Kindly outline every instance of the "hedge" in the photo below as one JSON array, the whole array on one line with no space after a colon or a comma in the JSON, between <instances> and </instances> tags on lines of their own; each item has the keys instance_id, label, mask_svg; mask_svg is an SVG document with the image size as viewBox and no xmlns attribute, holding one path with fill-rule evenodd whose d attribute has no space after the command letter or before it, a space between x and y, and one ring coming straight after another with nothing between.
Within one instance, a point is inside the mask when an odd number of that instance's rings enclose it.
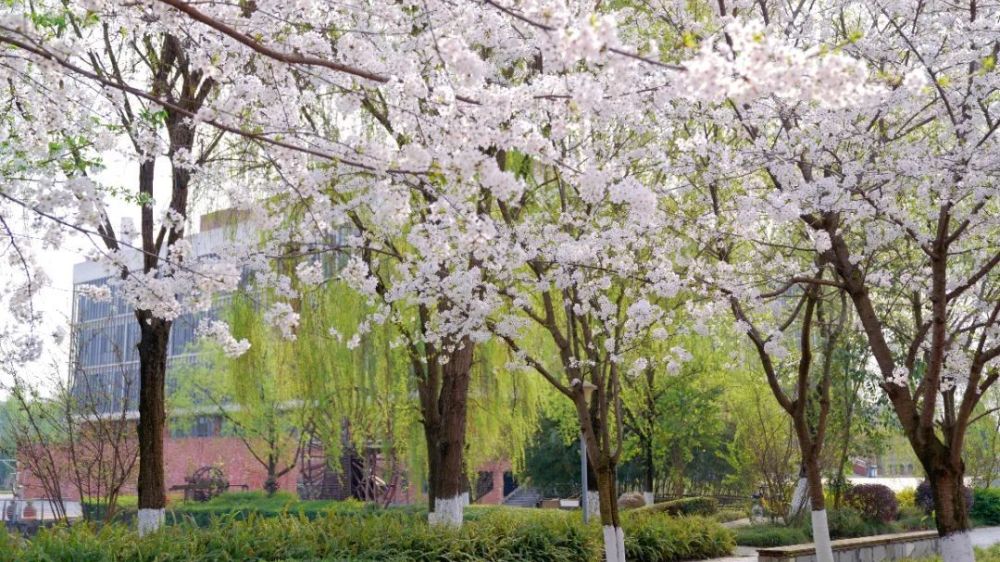
<instances>
[{"instance_id":1,"label":"hedge","mask_svg":"<svg viewBox=\"0 0 1000 562\"><path fill-rule=\"evenodd\" d=\"M917 508L911 507L907 508L907 519L885 522L868 519L857 509L850 507L828 510L828 521L831 538L836 539L853 538L927 529L933 526L933 520ZM758 524L736 529L736 543L743 546L768 547L793 545L812 542L811 535L811 524L807 523L793 527L775 523ZM912 511L918 512L914 518Z\"/></svg>"},{"instance_id":2,"label":"hedge","mask_svg":"<svg viewBox=\"0 0 1000 562\"><path fill-rule=\"evenodd\" d=\"M994 488L973 490L974 502L970 514L978 523L986 525L1000 525L1000 489Z\"/></svg>"},{"instance_id":3,"label":"hedge","mask_svg":"<svg viewBox=\"0 0 1000 562\"><path fill-rule=\"evenodd\" d=\"M423 519L405 511L326 513L311 519L303 514L265 517L254 513L244 519L234 516L214 517L206 527L185 523L165 527L159 532L140 539L129 526L117 523L101 527L85 524L43 530L29 541L0 532L0 562L162 562L231 560L262 561L292 560L421 562L442 561L547 561L551 562L600 561L602 553L600 524L583 525L578 513L547 510L496 508L480 511L474 521L467 522L461 529L429 527ZM704 559L728 554L733 548L733 534L714 521L701 517L673 518L659 513L624 518L627 558L636 562L668 562L685 559Z\"/></svg>"},{"instance_id":4,"label":"hedge","mask_svg":"<svg viewBox=\"0 0 1000 562\"><path fill-rule=\"evenodd\" d=\"M290 492L279 492L271 496L256 491L252 492L231 492L222 494L206 502L174 502L166 509L165 520L167 525L190 524L208 527L214 518L224 517L233 519L244 520L252 516L271 517L285 515L302 516L310 520L330 514L350 516L364 516L376 513L391 512L426 517L426 505L414 505L395 506L389 509L381 509L373 504L352 500L300 500ZM115 521L130 524L135 520L136 508L134 504L120 507L116 512ZM104 507L85 503L83 509L88 518L95 521L104 521ZM472 505L467 511L467 519L474 518L480 507Z\"/></svg>"},{"instance_id":5,"label":"hedge","mask_svg":"<svg viewBox=\"0 0 1000 562\"><path fill-rule=\"evenodd\" d=\"M626 559L632 561L665 562L669 561L713 558L727 556L734 550L735 542L733 533L714 520L698 516L673 518L654 513L637 513L633 511L623 518L623 526L625 534Z\"/></svg>"},{"instance_id":6,"label":"hedge","mask_svg":"<svg viewBox=\"0 0 1000 562\"><path fill-rule=\"evenodd\" d=\"M774 547L808 543L812 540L806 529L799 527L791 527L780 524L759 524L736 529L736 543L743 546L758 547Z\"/></svg>"},{"instance_id":7,"label":"hedge","mask_svg":"<svg viewBox=\"0 0 1000 562\"><path fill-rule=\"evenodd\" d=\"M707 497L690 497L655 504L634 510L636 512L661 512L672 516L691 515L697 515L708 516L713 515L719 511L718 502L715 498Z\"/></svg>"}]
</instances>

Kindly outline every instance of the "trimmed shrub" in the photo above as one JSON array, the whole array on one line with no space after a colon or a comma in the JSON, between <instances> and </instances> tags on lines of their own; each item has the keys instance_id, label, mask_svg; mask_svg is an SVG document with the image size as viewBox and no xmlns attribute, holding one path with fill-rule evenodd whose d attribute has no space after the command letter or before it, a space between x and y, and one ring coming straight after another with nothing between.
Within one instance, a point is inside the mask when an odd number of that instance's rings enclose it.
<instances>
[{"instance_id":1,"label":"trimmed shrub","mask_svg":"<svg viewBox=\"0 0 1000 562\"><path fill-rule=\"evenodd\" d=\"M718 512L718 502L715 498L707 497L691 497L658 503L635 510L663 513L674 516L691 515L696 515L709 516Z\"/></svg>"},{"instance_id":2,"label":"trimmed shrub","mask_svg":"<svg viewBox=\"0 0 1000 562\"><path fill-rule=\"evenodd\" d=\"M842 507L844 508L828 510L828 522L831 538L853 538L868 535L871 529L871 524L865 518L860 510L850 507Z\"/></svg>"},{"instance_id":3,"label":"trimmed shrub","mask_svg":"<svg viewBox=\"0 0 1000 562\"><path fill-rule=\"evenodd\" d=\"M934 509L933 492L929 481L925 480L916 488L916 505L924 509L925 513L931 513ZM967 511L971 511L974 504L973 492L971 488L963 485L963 490Z\"/></svg>"},{"instance_id":4,"label":"trimmed shrub","mask_svg":"<svg viewBox=\"0 0 1000 562\"><path fill-rule=\"evenodd\" d=\"M623 521L625 536L626 559L631 561L650 562L663 562L720 557L730 554L735 546L734 534L713 520L702 517L687 517L673 518L654 513L639 514L633 510Z\"/></svg>"},{"instance_id":5,"label":"trimmed shrub","mask_svg":"<svg viewBox=\"0 0 1000 562\"><path fill-rule=\"evenodd\" d=\"M846 504L859 511L866 520L887 523L896 519L899 509L898 502L894 493L887 486L879 484L864 484L851 487L846 492L844 498Z\"/></svg>"},{"instance_id":6,"label":"trimmed shrub","mask_svg":"<svg viewBox=\"0 0 1000 562\"><path fill-rule=\"evenodd\" d=\"M724 523L744 519L749 517L748 511L730 508L729 508L727 509L722 509L712 517L717 521Z\"/></svg>"},{"instance_id":7,"label":"trimmed shrub","mask_svg":"<svg viewBox=\"0 0 1000 562\"><path fill-rule=\"evenodd\" d=\"M974 502L969 514L979 523L987 525L1000 525L1000 489L992 488L985 489L977 489L973 491Z\"/></svg>"},{"instance_id":8,"label":"trimmed shrub","mask_svg":"<svg viewBox=\"0 0 1000 562\"><path fill-rule=\"evenodd\" d=\"M506 508L482 509L460 529L430 527L423 518L402 510L367 512L356 507L352 514L325 513L312 520L303 514L268 516L253 514L244 519L233 516L213 516L205 528L189 522L166 526L159 532L139 539L130 527L114 523L101 527L85 524L43 530L30 541L0 533L0 562L178 562L194 560L319 560L364 562L384 561L391 562L485 561L508 562L542 561L557 562L601 561L602 541L600 525L585 526L576 512ZM732 533L714 521L703 518L673 518L651 512L642 517L626 517L623 521L630 562L667 562L684 559L705 559L730 553L733 545Z\"/></svg>"},{"instance_id":9,"label":"trimmed shrub","mask_svg":"<svg viewBox=\"0 0 1000 562\"><path fill-rule=\"evenodd\" d=\"M805 528L792 527L776 524L762 524L738 528L734 530L736 543L741 546L760 547L774 547L808 543L812 541Z\"/></svg>"}]
</instances>

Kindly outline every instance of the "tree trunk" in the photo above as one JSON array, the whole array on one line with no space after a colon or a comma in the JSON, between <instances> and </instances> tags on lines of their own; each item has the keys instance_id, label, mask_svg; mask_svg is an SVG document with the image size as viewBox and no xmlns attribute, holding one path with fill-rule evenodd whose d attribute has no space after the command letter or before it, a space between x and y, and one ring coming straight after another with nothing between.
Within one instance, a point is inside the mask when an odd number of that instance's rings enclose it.
<instances>
[{"instance_id":1,"label":"tree trunk","mask_svg":"<svg viewBox=\"0 0 1000 562\"><path fill-rule=\"evenodd\" d=\"M944 460L934 459L924 467L931 485L938 533L941 538L941 551L943 559L949 562L971 562L975 560L969 533L969 521L964 495L964 467L960 460L957 466Z\"/></svg>"},{"instance_id":2,"label":"tree trunk","mask_svg":"<svg viewBox=\"0 0 1000 562\"><path fill-rule=\"evenodd\" d=\"M853 432L852 427L854 408L854 400L849 400L846 406L845 421L844 419L845 427L843 441L839 456L836 478L834 482L834 509L839 509L841 506L843 493L845 486L845 480L844 473L846 469ZM853 395L857 397L857 390L855 387Z\"/></svg>"},{"instance_id":3,"label":"tree trunk","mask_svg":"<svg viewBox=\"0 0 1000 562\"><path fill-rule=\"evenodd\" d=\"M836 479L834 482L834 509L839 509L841 506L845 482L844 472L845 472L849 454L849 447L851 435L850 424L848 420L848 428L845 433L845 440L839 456Z\"/></svg>"},{"instance_id":4,"label":"tree trunk","mask_svg":"<svg viewBox=\"0 0 1000 562\"><path fill-rule=\"evenodd\" d=\"M269 497L273 496L278 491L279 487L277 473L277 458L273 453L268 455L268 463L266 467L267 472L265 481L263 485L264 490Z\"/></svg>"},{"instance_id":5,"label":"tree trunk","mask_svg":"<svg viewBox=\"0 0 1000 562\"><path fill-rule=\"evenodd\" d=\"M625 562L624 537L618 510L615 471L606 461L601 463L597 471L600 512L603 533L605 556L605 562Z\"/></svg>"},{"instance_id":6,"label":"tree trunk","mask_svg":"<svg viewBox=\"0 0 1000 562\"><path fill-rule=\"evenodd\" d=\"M587 488L582 497L584 502L584 508L587 513L588 519L592 520L600 517L601 510L600 503L600 491L598 474L588 453L587 466Z\"/></svg>"},{"instance_id":7,"label":"tree trunk","mask_svg":"<svg viewBox=\"0 0 1000 562\"><path fill-rule=\"evenodd\" d=\"M140 340L138 344L140 371L138 440L139 444L138 507L138 532L142 535L155 531L162 525L166 500L163 456L165 421L165 410L164 405L167 350L171 322L153 317L149 311L138 311L136 315L140 326Z\"/></svg>"},{"instance_id":8,"label":"tree trunk","mask_svg":"<svg viewBox=\"0 0 1000 562\"><path fill-rule=\"evenodd\" d=\"M825 508L825 499L818 455L813 454L804 464L804 468L809 492L809 499L811 506L811 517L813 541L815 545L816 557L816 562L834 562L833 553L827 515Z\"/></svg>"},{"instance_id":9,"label":"tree trunk","mask_svg":"<svg viewBox=\"0 0 1000 562\"><path fill-rule=\"evenodd\" d=\"M427 455L427 471L428 491L427 495L428 505L428 511L429 515L434 513L435 500L437 496L437 476L440 470L439 467L441 463L438 445L439 428L425 421L423 425Z\"/></svg>"},{"instance_id":10,"label":"tree trunk","mask_svg":"<svg viewBox=\"0 0 1000 562\"><path fill-rule=\"evenodd\" d=\"M644 500L646 505L651 505L655 502L654 485L655 476L654 455L651 440L643 440L643 449L645 469L645 477L643 494Z\"/></svg>"},{"instance_id":11,"label":"tree trunk","mask_svg":"<svg viewBox=\"0 0 1000 562\"><path fill-rule=\"evenodd\" d=\"M800 470L796 486L793 492L788 512L786 517L788 521L795 520L802 516L809 504L811 490L806 467L806 457L809 453L803 449L802 454L803 461L800 466Z\"/></svg>"},{"instance_id":12,"label":"tree trunk","mask_svg":"<svg viewBox=\"0 0 1000 562\"><path fill-rule=\"evenodd\" d=\"M683 497L685 491L684 472L684 467L685 463L680 448L676 447L672 449L671 458L671 494L678 497Z\"/></svg>"},{"instance_id":13,"label":"tree trunk","mask_svg":"<svg viewBox=\"0 0 1000 562\"><path fill-rule=\"evenodd\" d=\"M463 507L469 503L466 483L464 457L466 430L468 393L474 346L472 342L465 338L460 348L451 353L449 360L442 368L441 390L437 405L440 423L435 426L425 427L428 444L429 468L436 469L429 477L432 496L429 500L434 509L428 513L429 523L457 526L462 524Z\"/></svg>"}]
</instances>

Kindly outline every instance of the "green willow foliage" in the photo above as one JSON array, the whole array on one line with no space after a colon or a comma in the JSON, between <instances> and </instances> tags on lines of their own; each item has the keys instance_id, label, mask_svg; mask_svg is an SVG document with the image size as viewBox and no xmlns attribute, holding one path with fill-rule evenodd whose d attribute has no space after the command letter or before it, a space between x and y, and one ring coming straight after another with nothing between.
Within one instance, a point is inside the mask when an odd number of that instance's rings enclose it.
<instances>
[{"instance_id":1,"label":"green willow foliage","mask_svg":"<svg viewBox=\"0 0 1000 562\"><path fill-rule=\"evenodd\" d=\"M262 432L276 426L283 435L279 452L286 457L295 449L296 429L308 424L322 441L328 458L339 458L346 443L358 450L376 446L387 461L407 470L411 483L426 478L426 449L410 360L395 322L417 321L397 318L380 323L371 322L373 307L364 296L333 278L317 287L301 291L293 304L301 315L294 339L285 339L264 320L265 302L275 300L270 294L263 299L251 290L232 296L224 316L235 339L248 339L251 348L238 358L226 357L215 344L205 344L201 365L178 377L180 390L171 402L180 411L194 403L236 404L240 408L226 408L227 417ZM509 459L517 470L523 463L523 452L537 425L542 398L549 388L538 376L508 369L509 356L505 345L487 342L476 347L469 398L466 464L471 476L486 462Z\"/></svg>"},{"instance_id":2,"label":"green willow foliage","mask_svg":"<svg viewBox=\"0 0 1000 562\"><path fill-rule=\"evenodd\" d=\"M318 424L324 435L337 436L336 426L342 418L350 420L350 434L359 446L362 441L383 443L383 450L393 450L401 461L409 466L411 477L426 478L426 452L412 371L402 336L392 322L368 323L373 310L366 299L341 282L332 281L302 298L300 329L296 344L296 357L301 366L297 375L300 394L313 399L320 414ZM507 458L518 468L523 461L523 451L537 424L541 398L547 387L540 379L507 368L507 348L492 341L477 345L472 371L469 399L466 465L471 474L483 463ZM415 318L396 318L397 322L416 322ZM333 450L339 443L329 442L326 446ZM359 325L368 326L366 333L359 332Z\"/></svg>"}]
</instances>

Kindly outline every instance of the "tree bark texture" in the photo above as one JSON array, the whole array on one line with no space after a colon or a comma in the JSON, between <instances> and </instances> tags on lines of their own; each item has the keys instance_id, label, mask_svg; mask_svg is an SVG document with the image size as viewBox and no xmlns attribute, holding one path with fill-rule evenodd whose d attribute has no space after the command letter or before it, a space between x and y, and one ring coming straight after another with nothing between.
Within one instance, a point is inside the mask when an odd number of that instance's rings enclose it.
<instances>
[{"instance_id":1,"label":"tree bark texture","mask_svg":"<svg viewBox=\"0 0 1000 562\"><path fill-rule=\"evenodd\" d=\"M138 510L148 510L145 521L141 520L140 533L152 531L159 527L158 519L162 519L162 511L166 505L163 455L165 424L165 386L167 349L171 323L154 317L147 311L139 311L136 315L140 325L140 339L138 346L140 377L138 439L139 443Z\"/></svg>"},{"instance_id":2,"label":"tree bark texture","mask_svg":"<svg viewBox=\"0 0 1000 562\"><path fill-rule=\"evenodd\" d=\"M432 415L425 414L424 430L428 449L429 489L429 521L434 524L461 525L461 510L468 502L468 493L464 459L467 418L467 404L474 345L466 338L459 348L450 353L449 361L440 368L441 381L439 391L423 393L432 399L425 405L432 409Z\"/></svg>"}]
</instances>

